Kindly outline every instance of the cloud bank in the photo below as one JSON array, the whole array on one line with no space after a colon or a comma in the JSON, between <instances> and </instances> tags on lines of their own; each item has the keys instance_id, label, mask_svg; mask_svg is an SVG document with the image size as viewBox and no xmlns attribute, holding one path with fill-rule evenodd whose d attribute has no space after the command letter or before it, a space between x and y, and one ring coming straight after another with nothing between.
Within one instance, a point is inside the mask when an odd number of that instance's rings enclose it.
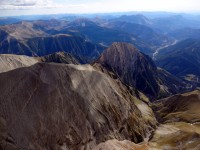
<instances>
[{"instance_id":1,"label":"cloud bank","mask_svg":"<svg viewBox=\"0 0 200 150\"><path fill-rule=\"evenodd\" d=\"M158 11L181 12L200 12L200 5L198 5L200 0L122 0L67 0L0 0L0 16L3 15L7 15L5 16L12 15L31 14L47 14L70 13L97 13L114 12L137 11Z\"/></svg>"}]
</instances>

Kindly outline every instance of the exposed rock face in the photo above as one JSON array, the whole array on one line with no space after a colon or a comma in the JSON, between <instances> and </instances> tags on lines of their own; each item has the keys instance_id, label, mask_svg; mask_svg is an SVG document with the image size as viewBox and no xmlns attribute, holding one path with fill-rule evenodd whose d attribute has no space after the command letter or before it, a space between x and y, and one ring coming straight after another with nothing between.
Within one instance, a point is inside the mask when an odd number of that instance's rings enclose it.
<instances>
[{"instance_id":1,"label":"exposed rock face","mask_svg":"<svg viewBox=\"0 0 200 150\"><path fill-rule=\"evenodd\" d=\"M84 63L89 62L99 57L100 53L103 51L104 47L97 44L94 44L86 41L82 38L65 34L57 34L59 35L48 36L50 37L38 38L38 37L30 39L27 41L27 45L28 45L30 50L34 50L32 53L39 56L42 56L60 51L63 51L71 54L75 56L78 56L85 59L87 61Z\"/></svg>"},{"instance_id":2,"label":"exposed rock face","mask_svg":"<svg viewBox=\"0 0 200 150\"><path fill-rule=\"evenodd\" d=\"M107 68L114 71L122 80L124 83L132 86L145 93L146 94L150 95L154 95L158 92L159 88L153 75L152 72L156 72L156 67L149 57L141 53L135 48L130 44L124 43L114 43L106 50L105 50L97 62L101 64Z\"/></svg>"},{"instance_id":3,"label":"exposed rock face","mask_svg":"<svg viewBox=\"0 0 200 150\"><path fill-rule=\"evenodd\" d=\"M148 96L153 99L159 98L160 97L169 95L180 91L180 89L183 90L186 85L185 84L185 83L175 77L174 77L169 73L165 73L161 70L158 70L151 58L144 54L140 52L130 44L126 43L117 43L117 42L112 44L109 48L105 50L101 56L96 62L97 64L101 64L101 65L109 70L114 72L122 81L122 82L126 84L134 87ZM174 90L170 90L170 89L172 85ZM171 83L173 84L169 84L169 82Z\"/></svg>"},{"instance_id":4,"label":"exposed rock face","mask_svg":"<svg viewBox=\"0 0 200 150\"><path fill-rule=\"evenodd\" d=\"M200 105L200 91L198 90L192 92L179 95L172 96L172 97L161 100L155 102L153 106L155 112L158 119L161 124L154 133L153 137L151 140L150 145L158 149L194 149L196 150L200 148L200 109L199 111Z\"/></svg>"},{"instance_id":5,"label":"exposed rock face","mask_svg":"<svg viewBox=\"0 0 200 150\"><path fill-rule=\"evenodd\" d=\"M71 54L63 52L57 52L57 53L46 55L48 56L41 57L41 60L44 62L53 62L58 63L73 64L79 64L79 60L78 60L71 55Z\"/></svg>"},{"instance_id":6,"label":"exposed rock face","mask_svg":"<svg viewBox=\"0 0 200 150\"><path fill-rule=\"evenodd\" d=\"M107 75L95 70L92 66L88 65L83 66L77 65L54 64L44 63L38 63L30 67L18 69L0 74L0 143L1 149L9 150L12 149L35 149L39 150L46 149L92 149L102 142L115 138L119 140L130 140L136 143L143 141L152 128L156 123L152 110L148 106L143 100L139 100L135 95L131 95L128 89L117 80L112 79Z\"/></svg>"}]
</instances>

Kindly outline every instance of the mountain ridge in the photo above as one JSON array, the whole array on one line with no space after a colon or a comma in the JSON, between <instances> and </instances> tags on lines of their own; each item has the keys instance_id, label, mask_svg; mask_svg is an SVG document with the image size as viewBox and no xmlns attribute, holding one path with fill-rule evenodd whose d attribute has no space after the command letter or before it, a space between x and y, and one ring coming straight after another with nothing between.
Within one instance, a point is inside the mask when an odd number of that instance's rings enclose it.
<instances>
[{"instance_id":1,"label":"mountain ridge","mask_svg":"<svg viewBox=\"0 0 200 150\"><path fill-rule=\"evenodd\" d=\"M112 44L109 48L105 50L99 59L94 63L99 64L111 71L112 71L121 79L123 83L128 85L134 87L148 96L153 99L164 96L170 95L180 91L180 90L184 90L187 83L184 83L182 80L175 77L169 73L163 72L162 70L158 70L157 67L153 61L150 57L142 53L132 45L127 43L123 43L117 42ZM174 90L170 90L170 88L172 89Z\"/></svg>"}]
</instances>

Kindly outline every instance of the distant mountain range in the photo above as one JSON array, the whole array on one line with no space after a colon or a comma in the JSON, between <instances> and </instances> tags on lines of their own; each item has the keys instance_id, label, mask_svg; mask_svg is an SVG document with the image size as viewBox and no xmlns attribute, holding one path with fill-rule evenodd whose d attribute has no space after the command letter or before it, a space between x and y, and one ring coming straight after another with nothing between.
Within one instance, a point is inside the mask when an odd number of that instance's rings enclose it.
<instances>
[{"instance_id":1,"label":"distant mountain range","mask_svg":"<svg viewBox=\"0 0 200 150\"><path fill-rule=\"evenodd\" d=\"M135 23L137 24L149 26L154 23L152 21L152 20L148 18L141 14L136 14L138 15L123 15L118 18L112 19L110 20L117 22L115 21L119 22L117 21L124 22Z\"/></svg>"},{"instance_id":2,"label":"distant mountain range","mask_svg":"<svg viewBox=\"0 0 200 150\"><path fill-rule=\"evenodd\" d=\"M93 22L93 20L85 19L78 19L74 21L69 23L67 27L63 29L56 33L64 33L73 35L77 36L81 36L81 37L86 39L86 40L91 42L100 44L107 47L113 43L114 42L126 42L134 44L137 47L143 51L144 51L150 54L152 53L152 50L153 46L147 43L145 43L144 39L143 39L139 37L134 34L129 33L125 31L117 29L114 27L109 27L103 23L99 24L99 22Z\"/></svg>"},{"instance_id":3,"label":"distant mountain range","mask_svg":"<svg viewBox=\"0 0 200 150\"><path fill-rule=\"evenodd\" d=\"M167 33L174 30L179 29L187 28L187 27L191 28L198 29L200 24L200 18L199 20L198 16L192 16L181 14L173 14L164 16L160 16L153 18L148 18L145 16L141 14L138 14L134 15L124 15L117 18L111 19L113 21L119 21L131 23L134 23L147 26L152 28L158 32L165 33Z\"/></svg>"},{"instance_id":4,"label":"distant mountain range","mask_svg":"<svg viewBox=\"0 0 200 150\"><path fill-rule=\"evenodd\" d=\"M147 54L152 55L155 49L161 46L169 44L173 42L173 39L170 38L162 34L158 33L151 28L147 26L134 23L124 22L117 21L113 22L110 22L106 25L107 27L122 31L130 34L134 36L136 40L137 39L140 39L147 45L151 48L151 51L144 50L139 47L137 47L143 51L143 52Z\"/></svg>"},{"instance_id":5,"label":"distant mountain range","mask_svg":"<svg viewBox=\"0 0 200 150\"><path fill-rule=\"evenodd\" d=\"M159 54L156 61L159 66L165 69L176 76L183 77L188 80L195 81L199 83L200 71L200 40L192 39L186 39L172 46L171 46L161 50Z\"/></svg>"},{"instance_id":6,"label":"distant mountain range","mask_svg":"<svg viewBox=\"0 0 200 150\"><path fill-rule=\"evenodd\" d=\"M77 36L73 36L66 34L59 34L51 35L45 30L43 30L34 24L29 22L21 22L23 23L0 27L1 38L0 45L1 45L0 49L0 53L7 54L18 54L32 56L42 56L60 51L64 51L70 53L79 59L81 59L83 63L85 63L91 61L99 56L102 51L103 51L104 47L98 44L94 44L85 40L82 38ZM51 24L48 24L49 28L50 28ZM36 22L37 24L38 26L38 22Z\"/></svg>"},{"instance_id":7,"label":"distant mountain range","mask_svg":"<svg viewBox=\"0 0 200 150\"><path fill-rule=\"evenodd\" d=\"M104 20L100 22L94 19L88 19L80 18L71 21L61 20L48 20L24 21L14 24L10 25L2 26L0 28L2 35L1 44L2 42L3 52L1 49L1 53L10 53L19 54L23 54L23 51L27 55L45 55L48 53L41 54L45 52L40 52L40 54L34 52L39 50L37 49L42 49L39 51L47 51L42 48L34 48L31 53L30 47L32 49L31 43L26 41L33 41L32 38L37 39L44 37L49 37L64 34L68 34L73 36L80 37L84 40L93 44L98 44L102 46L107 47L114 42L126 42L134 44L136 47L145 53L151 55L153 54L154 50L163 45L170 44L173 40L159 33L155 32L152 28L136 23L116 22ZM48 51L52 51L50 53L63 50L63 48L56 46L55 50L50 50L48 46ZM8 40L6 35L8 35L10 40ZM10 51L8 47L12 47ZM137 16L143 18L142 16ZM5 40L3 38L6 36ZM62 43L58 45L63 45Z\"/></svg>"},{"instance_id":8,"label":"distant mountain range","mask_svg":"<svg viewBox=\"0 0 200 150\"><path fill-rule=\"evenodd\" d=\"M180 29L174 30L168 33L167 35L174 38L178 40L184 40L189 38L196 39L200 39L200 29L186 28L182 28L184 29Z\"/></svg>"},{"instance_id":9,"label":"distant mountain range","mask_svg":"<svg viewBox=\"0 0 200 150\"><path fill-rule=\"evenodd\" d=\"M190 18L185 15L176 15L172 14L168 16L157 18L148 18L141 14L136 15L125 15L118 17L118 16L111 19L104 19L107 17L85 18L69 16L74 18L72 19L63 18L61 19L41 20L25 21L21 21L17 23L9 25L1 26L0 31L2 36L0 42L5 42L2 47L5 45L9 45L14 51L14 47L16 47L17 51L29 51L29 44L26 44L26 40L33 38L49 37L54 35L63 34L68 34L74 36L78 36L85 40L94 44L98 44L102 46L107 47L114 42L126 42L130 43L134 45L143 52L148 55L152 56L155 51L161 47L172 44L176 40L181 40L189 38L199 38L198 34L198 29L200 22L196 17ZM6 51L9 51L9 48L5 47L3 52L1 49L1 53L6 53ZM63 48L56 46L58 50L54 50L54 52L63 50ZM2 38L9 34L10 40L4 39ZM31 52L27 52L28 56L32 54ZM16 44L16 43L20 43L16 46L11 46ZM23 52L18 53L23 55ZM36 48L34 51L38 51ZM90 58L90 62L91 60L94 58ZM8 44L11 42L13 44ZM14 52L14 54L18 52ZM93 57L97 58L96 56Z\"/></svg>"},{"instance_id":10,"label":"distant mountain range","mask_svg":"<svg viewBox=\"0 0 200 150\"><path fill-rule=\"evenodd\" d=\"M20 19L12 17L0 17L0 25L6 25L16 23L22 21Z\"/></svg>"},{"instance_id":11,"label":"distant mountain range","mask_svg":"<svg viewBox=\"0 0 200 150\"><path fill-rule=\"evenodd\" d=\"M200 23L200 19L195 19L199 17L191 18L193 17L188 17L181 15L172 15L172 16L160 18L155 18L154 21L154 25L152 27L155 29L159 30L164 33L167 33L174 30L181 29L189 27L190 28L199 28Z\"/></svg>"}]
</instances>

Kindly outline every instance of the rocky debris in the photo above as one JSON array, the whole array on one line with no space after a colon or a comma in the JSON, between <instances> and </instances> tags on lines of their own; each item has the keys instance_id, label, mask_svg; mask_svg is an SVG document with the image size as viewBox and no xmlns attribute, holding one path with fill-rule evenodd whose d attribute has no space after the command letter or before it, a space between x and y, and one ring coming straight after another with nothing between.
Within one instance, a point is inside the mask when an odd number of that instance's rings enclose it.
<instances>
[{"instance_id":1,"label":"rocky debris","mask_svg":"<svg viewBox=\"0 0 200 150\"><path fill-rule=\"evenodd\" d=\"M141 144L141 145L133 143L133 142L125 140L123 141L119 141L115 139L111 140L110 140L103 143L101 143L93 150L151 150L151 148L146 144Z\"/></svg>"}]
</instances>

